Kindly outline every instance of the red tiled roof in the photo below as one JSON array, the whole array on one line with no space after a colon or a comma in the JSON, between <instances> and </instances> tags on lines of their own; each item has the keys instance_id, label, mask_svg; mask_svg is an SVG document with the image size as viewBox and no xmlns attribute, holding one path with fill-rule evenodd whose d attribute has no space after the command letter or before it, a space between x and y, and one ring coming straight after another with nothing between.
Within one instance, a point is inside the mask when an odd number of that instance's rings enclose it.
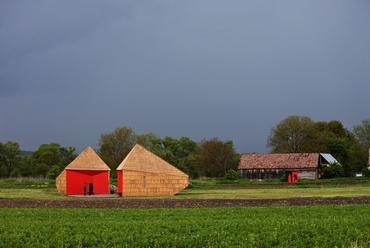
<instances>
[{"instance_id":1,"label":"red tiled roof","mask_svg":"<svg viewBox=\"0 0 370 248\"><path fill-rule=\"evenodd\" d=\"M242 154L238 169L293 169L314 168L318 167L320 154L318 153L288 153L284 154Z\"/></svg>"}]
</instances>

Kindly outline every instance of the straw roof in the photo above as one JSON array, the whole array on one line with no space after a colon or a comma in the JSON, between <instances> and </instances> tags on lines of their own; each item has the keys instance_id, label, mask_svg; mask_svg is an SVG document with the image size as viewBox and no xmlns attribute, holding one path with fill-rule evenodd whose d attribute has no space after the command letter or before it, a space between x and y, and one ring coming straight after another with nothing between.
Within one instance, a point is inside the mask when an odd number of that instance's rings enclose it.
<instances>
[{"instance_id":1,"label":"straw roof","mask_svg":"<svg viewBox=\"0 0 370 248\"><path fill-rule=\"evenodd\" d=\"M180 170L170 164L156 155L151 152L140 145L136 144L122 162L117 168L117 170L127 170L145 172L161 174L180 176L188 177L188 175L184 173Z\"/></svg>"},{"instance_id":2,"label":"straw roof","mask_svg":"<svg viewBox=\"0 0 370 248\"><path fill-rule=\"evenodd\" d=\"M106 171L110 171L110 169L104 162L90 146L89 146L64 169L71 170L87 170Z\"/></svg>"}]
</instances>

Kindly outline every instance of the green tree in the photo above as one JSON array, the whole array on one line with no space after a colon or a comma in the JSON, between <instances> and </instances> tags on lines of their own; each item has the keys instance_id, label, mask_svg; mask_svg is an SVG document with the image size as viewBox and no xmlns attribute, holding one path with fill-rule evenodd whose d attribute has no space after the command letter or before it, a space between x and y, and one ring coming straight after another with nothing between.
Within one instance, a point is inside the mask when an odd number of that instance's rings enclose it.
<instances>
[{"instance_id":1,"label":"green tree","mask_svg":"<svg viewBox=\"0 0 370 248\"><path fill-rule=\"evenodd\" d=\"M74 147L68 146L70 147L60 147L57 151L59 158L59 164L58 162L59 170L61 171L77 157L76 150Z\"/></svg>"},{"instance_id":2,"label":"green tree","mask_svg":"<svg viewBox=\"0 0 370 248\"><path fill-rule=\"evenodd\" d=\"M177 168L186 173L192 178L197 177L196 171L194 169L194 155L197 144L196 142L187 137L182 137L179 139L177 139L167 136L162 139L158 136L150 132L145 134L139 135L137 137L138 143L142 145L152 152L166 161Z\"/></svg>"},{"instance_id":3,"label":"green tree","mask_svg":"<svg viewBox=\"0 0 370 248\"><path fill-rule=\"evenodd\" d=\"M153 133L151 132L149 132L145 134L137 135L137 143L141 145L152 152L158 156L162 158L164 157L164 148L162 144L162 140L160 136Z\"/></svg>"},{"instance_id":4,"label":"green tree","mask_svg":"<svg viewBox=\"0 0 370 248\"><path fill-rule=\"evenodd\" d=\"M21 156L20 167L21 176L26 177L36 177L40 175L42 175L42 173L40 173L36 170L37 160L30 155L26 155L28 156Z\"/></svg>"},{"instance_id":5,"label":"green tree","mask_svg":"<svg viewBox=\"0 0 370 248\"><path fill-rule=\"evenodd\" d=\"M277 153L298 152L305 152L328 153L332 155L339 161L346 176L351 176L355 171L360 171L365 167L367 154L365 150L356 139L354 134L346 129L341 122L337 120L313 122L309 117L289 116L278 124L276 127L272 128L268 137L267 146L272 148L271 152ZM366 126L367 122L363 122L363 126ZM362 130L358 126L356 130ZM357 133L365 133L359 131Z\"/></svg>"},{"instance_id":6,"label":"green tree","mask_svg":"<svg viewBox=\"0 0 370 248\"><path fill-rule=\"evenodd\" d=\"M35 159L36 159L38 163L46 164L49 168L53 165L58 165L62 171L70 162L71 162L77 157L76 150L74 147L62 147L60 144L56 143L50 143L48 144L44 144L40 145L38 149L34 152L33 152L31 156Z\"/></svg>"},{"instance_id":7,"label":"green tree","mask_svg":"<svg viewBox=\"0 0 370 248\"><path fill-rule=\"evenodd\" d=\"M57 177L60 173L60 169L58 165L55 165L51 166L51 167L47 173L47 178L52 179L56 179Z\"/></svg>"},{"instance_id":8,"label":"green tree","mask_svg":"<svg viewBox=\"0 0 370 248\"><path fill-rule=\"evenodd\" d=\"M316 145L317 140L315 136L314 122L309 117L305 116L300 116L294 115L286 118L270 130L270 133L267 140L267 147L271 148L271 153L287 153L308 152L312 151Z\"/></svg>"},{"instance_id":9,"label":"green tree","mask_svg":"<svg viewBox=\"0 0 370 248\"><path fill-rule=\"evenodd\" d=\"M323 152L330 153L338 159L344 159L340 161L344 161L347 156L347 151L351 145L351 141L355 141L351 133L344 127L340 121L332 120L328 122L321 121L314 124L315 126L317 141L316 143L319 144L315 150L314 148L314 152Z\"/></svg>"},{"instance_id":10,"label":"green tree","mask_svg":"<svg viewBox=\"0 0 370 248\"><path fill-rule=\"evenodd\" d=\"M350 174L351 169L348 165L349 155L349 150L352 144L351 143L348 139L336 136L336 135L330 132L325 137L323 141L326 147L326 151L325 152L329 153L335 157L340 163L343 167L346 173Z\"/></svg>"},{"instance_id":11,"label":"green tree","mask_svg":"<svg viewBox=\"0 0 370 248\"><path fill-rule=\"evenodd\" d=\"M111 169L111 175L113 178L116 174L116 169L123 160L127 155L136 143L137 139L133 129L124 125L123 127L116 128L113 132L101 134L99 141L99 147L100 147L98 152L100 156Z\"/></svg>"},{"instance_id":12,"label":"green tree","mask_svg":"<svg viewBox=\"0 0 370 248\"><path fill-rule=\"evenodd\" d=\"M9 177L13 174L13 175L17 176L15 172L20 170L16 167L19 165L20 157L21 156L19 156L21 152L19 144L17 142L7 141L7 142L3 144L0 141L0 159L3 165L3 169L2 173L4 173L4 175L2 176Z\"/></svg>"},{"instance_id":13,"label":"green tree","mask_svg":"<svg viewBox=\"0 0 370 248\"><path fill-rule=\"evenodd\" d=\"M357 142L351 145L348 151L348 169L345 170L345 175L348 176L352 176L356 172L364 171L366 169L367 171L368 157L368 150L364 149L362 145Z\"/></svg>"},{"instance_id":14,"label":"green tree","mask_svg":"<svg viewBox=\"0 0 370 248\"><path fill-rule=\"evenodd\" d=\"M162 141L162 145L163 149L162 158L179 169L188 174L192 177L197 177L196 171L194 169L194 156L195 150L197 146L197 143L189 138L184 136L179 139L171 138L173 137L166 136Z\"/></svg>"},{"instance_id":15,"label":"green tree","mask_svg":"<svg viewBox=\"0 0 370 248\"><path fill-rule=\"evenodd\" d=\"M59 163L60 158L58 152L58 151L61 147L61 145L57 143L51 143L49 144L41 144L37 150L32 154L32 157L35 158L38 163L43 164L50 168L51 166Z\"/></svg>"},{"instance_id":16,"label":"green tree","mask_svg":"<svg viewBox=\"0 0 370 248\"><path fill-rule=\"evenodd\" d=\"M7 174L7 169L5 165L5 162L3 157L4 151L4 147L2 142L0 142L0 178L6 177L8 173Z\"/></svg>"},{"instance_id":17,"label":"green tree","mask_svg":"<svg viewBox=\"0 0 370 248\"><path fill-rule=\"evenodd\" d=\"M196 167L199 176L218 177L223 177L229 169L237 170L238 163L240 156L236 153L232 140L220 141L217 137L209 140L203 140L198 144L196 152Z\"/></svg>"},{"instance_id":18,"label":"green tree","mask_svg":"<svg viewBox=\"0 0 370 248\"><path fill-rule=\"evenodd\" d=\"M150 133L142 134L137 136L137 142L158 156L172 165L176 167L193 178L197 177L197 173L194 167L194 155L197 143L189 138L184 136L179 139L176 139L169 136L164 137L162 140L160 136Z\"/></svg>"},{"instance_id":19,"label":"green tree","mask_svg":"<svg viewBox=\"0 0 370 248\"><path fill-rule=\"evenodd\" d=\"M354 134L347 130L340 121L336 120L332 120L328 122L321 121L315 123L315 129L317 132L317 138L318 136L317 145L318 143L317 149L313 152L329 153L335 157L339 161L343 167L345 177L346 176L350 176L354 174L354 172L361 171L365 165L366 155L363 149L355 138Z\"/></svg>"},{"instance_id":20,"label":"green tree","mask_svg":"<svg viewBox=\"0 0 370 248\"><path fill-rule=\"evenodd\" d=\"M367 119L363 120L362 119L362 124L356 125L353 126L353 132L357 140L365 149L369 149L370 147L370 118Z\"/></svg>"},{"instance_id":21,"label":"green tree","mask_svg":"<svg viewBox=\"0 0 370 248\"><path fill-rule=\"evenodd\" d=\"M316 146L312 151L313 152L330 152L330 147L328 147L328 143L326 141L333 137L340 138L344 138L346 139L351 135L349 131L345 128L344 127L340 121L336 120L332 120L328 122L323 121L315 122L314 125L315 133L316 131L315 138L318 140L315 142Z\"/></svg>"},{"instance_id":22,"label":"green tree","mask_svg":"<svg viewBox=\"0 0 370 248\"><path fill-rule=\"evenodd\" d=\"M41 144L37 150L33 152L31 156L24 159L22 166L24 170L23 174L28 174L34 176L47 176L48 171L50 170L52 166L57 165L60 171L62 170L71 162L77 157L76 152L75 154L76 149L72 147L63 147L59 144L54 142L47 144Z\"/></svg>"}]
</instances>

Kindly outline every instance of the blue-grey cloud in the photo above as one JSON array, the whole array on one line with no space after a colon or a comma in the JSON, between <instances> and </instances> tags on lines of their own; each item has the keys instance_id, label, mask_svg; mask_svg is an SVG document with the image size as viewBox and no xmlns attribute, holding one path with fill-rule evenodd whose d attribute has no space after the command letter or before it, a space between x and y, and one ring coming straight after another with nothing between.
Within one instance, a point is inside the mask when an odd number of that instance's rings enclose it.
<instances>
[{"instance_id":1,"label":"blue-grey cloud","mask_svg":"<svg viewBox=\"0 0 370 248\"><path fill-rule=\"evenodd\" d=\"M370 2L331 1L323 2L301 1L297 2L239 1L228 3L221 1L161 1L131 2L111 1L107 3L86 1L36 2L18 1L2 3L0 11L0 110L8 115L8 122L0 124L0 142L7 139L18 141L24 149L34 149L43 142L54 142L74 146L81 150L88 145L96 146L100 134L124 125L133 127L137 133L151 132L176 137L187 136L197 141L214 137L233 140L238 150L264 152L269 129L291 114L306 115L317 121L337 119L349 128L369 116L367 104L370 74L370 38L368 34Z\"/></svg>"}]
</instances>

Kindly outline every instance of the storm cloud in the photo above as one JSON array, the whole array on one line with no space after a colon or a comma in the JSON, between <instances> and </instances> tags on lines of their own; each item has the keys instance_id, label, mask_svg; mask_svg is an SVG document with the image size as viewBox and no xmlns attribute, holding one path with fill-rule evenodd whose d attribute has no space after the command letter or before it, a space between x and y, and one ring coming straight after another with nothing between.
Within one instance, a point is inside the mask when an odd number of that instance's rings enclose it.
<instances>
[{"instance_id":1,"label":"storm cloud","mask_svg":"<svg viewBox=\"0 0 370 248\"><path fill-rule=\"evenodd\" d=\"M306 115L317 121L340 120L347 129L369 117L370 67L370 1L263 1L250 1L13 1L0 2L0 111L2 115L0 125L0 142L17 141L23 150L35 150L42 143L57 142L64 146L75 146L79 152L87 146L97 147L99 136L121 126L130 126L139 134L148 132L176 138L186 136L196 141L217 137L222 140L231 139L239 152L266 152L266 140L271 127L290 115Z\"/></svg>"}]
</instances>

